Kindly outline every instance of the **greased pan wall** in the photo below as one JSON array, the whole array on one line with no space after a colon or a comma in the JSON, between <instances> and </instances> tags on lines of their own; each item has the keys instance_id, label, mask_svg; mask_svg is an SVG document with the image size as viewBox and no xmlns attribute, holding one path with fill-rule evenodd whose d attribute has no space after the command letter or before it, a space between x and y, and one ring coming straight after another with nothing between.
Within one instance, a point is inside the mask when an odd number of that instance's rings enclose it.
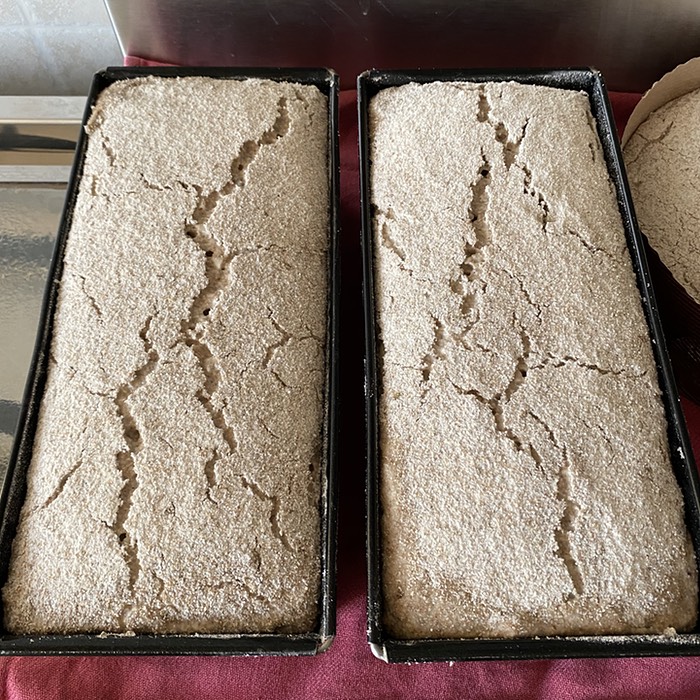
<instances>
[{"instance_id":1,"label":"greased pan wall","mask_svg":"<svg viewBox=\"0 0 700 700\"><path fill-rule=\"evenodd\" d=\"M377 374L377 350L374 273L374 250L372 226L370 177L371 169L368 112L370 99L382 89L414 82L453 81L485 82L508 81L584 91L588 95L611 179L614 184L630 255L649 331L668 424L668 437L674 471L683 493L686 521L693 541L696 557L700 562L700 508L698 478L660 323L656 301L650 280L643 246L632 205L611 110L602 76L591 68L536 71L499 71L491 72L460 70L368 71L358 78L358 103L360 130L360 163L362 210L363 283L366 342L365 372L367 444L368 639L374 655L386 661L395 662L585 657L700 655L700 634L697 627L693 632L671 636L653 635L580 636L507 639L430 639L402 640L390 638L383 629L381 521L378 404L380 378Z\"/></svg>"},{"instance_id":2,"label":"greased pan wall","mask_svg":"<svg viewBox=\"0 0 700 700\"><path fill-rule=\"evenodd\" d=\"M83 119L84 126L101 91L116 81L148 76L171 78L193 76L238 80L255 78L314 85L328 98L329 118L328 134L329 232L327 335L323 429L323 449L320 508L321 526L320 546L321 576L318 626L311 634L230 634L154 635L86 634L18 636L9 634L0 620L0 654L126 654L311 655L327 650L335 634L336 582L336 523L337 501L336 456L338 363L339 225L338 76L331 71L323 69L199 68L110 68L95 75ZM47 284L37 338L12 455L0 499L0 587L6 583L12 545L26 491L26 475L30 462L40 406L46 383L55 312L67 240L71 225L88 142L85 132L81 131Z\"/></svg>"}]
</instances>

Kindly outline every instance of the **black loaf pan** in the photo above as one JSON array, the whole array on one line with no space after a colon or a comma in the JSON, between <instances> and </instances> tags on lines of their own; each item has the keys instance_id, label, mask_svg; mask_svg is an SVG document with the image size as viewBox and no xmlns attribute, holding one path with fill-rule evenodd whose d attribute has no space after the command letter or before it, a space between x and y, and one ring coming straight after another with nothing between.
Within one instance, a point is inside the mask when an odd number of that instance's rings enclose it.
<instances>
[{"instance_id":1,"label":"black loaf pan","mask_svg":"<svg viewBox=\"0 0 700 700\"><path fill-rule=\"evenodd\" d=\"M84 126L101 91L116 81L147 76L170 78L196 76L235 80L255 78L314 85L329 98L329 156L328 173L330 204L329 247L329 271L326 366L323 429L322 491L320 501L321 525L321 585L317 628L309 634L229 634L155 635L84 634L16 636L9 634L0 621L0 654L77 654L134 654L291 655L312 655L326 650L335 636L337 512L336 446L338 361L339 235L338 76L331 71L323 69L268 68L121 68L109 68L95 75L83 119ZM82 173L87 144L87 135L81 130L45 294L37 338L12 455L0 499L0 588L6 583L12 544L26 490L26 471L31 461L35 430L46 381L53 326L53 319L63 267L63 259Z\"/></svg>"},{"instance_id":2,"label":"black loaf pan","mask_svg":"<svg viewBox=\"0 0 700 700\"><path fill-rule=\"evenodd\" d=\"M425 639L407 640L390 638L383 628L382 559L378 399L381 389L376 360L377 349L370 178L371 170L368 112L371 98L382 89L412 82L423 83L438 81L498 82L509 81L583 91L588 95L611 179L614 184L632 262L649 330L668 423L668 436L673 467L684 496L686 523L693 541L696 557L700 563L700 507L698 478L662 331L655 297L651 284L643 245L633 208L611 110L602 76L595 69L578 69L486 72L465 70L368 71L358 78L358 102L360 126L360 160L362 209L362 231L366 349L365 369L367 444L367 479L368 617L368 639L374 655L388 662L443 661L457 660L700 655L700 628L675 636L637 635L550 637L503 639Z\"/></svg>"}]
</instances>

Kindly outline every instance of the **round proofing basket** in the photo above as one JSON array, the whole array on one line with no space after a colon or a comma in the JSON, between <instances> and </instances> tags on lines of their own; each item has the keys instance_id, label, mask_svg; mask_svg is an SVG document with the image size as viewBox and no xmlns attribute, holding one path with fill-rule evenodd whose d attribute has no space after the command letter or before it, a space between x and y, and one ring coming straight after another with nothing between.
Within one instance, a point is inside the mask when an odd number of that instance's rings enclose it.
<instances>
[{"instance_id":1,"label":"round proofing basket","mask_svg":"<svg viewBox=\"0 0 700 700\"><path fill-rule=\"evenodd\" d=\"M700 402L700 305L691 297L682 284L678 282L650 244L648 238L644 235L645 247L665 335L677 383L681 391L696 402ZM623 151L631 136L652 112L668 102L696 89L700 89L700 58L694 58L671 71L654 84L644 96L631 114L621 140Z\"/></svg>"}]
</instances>

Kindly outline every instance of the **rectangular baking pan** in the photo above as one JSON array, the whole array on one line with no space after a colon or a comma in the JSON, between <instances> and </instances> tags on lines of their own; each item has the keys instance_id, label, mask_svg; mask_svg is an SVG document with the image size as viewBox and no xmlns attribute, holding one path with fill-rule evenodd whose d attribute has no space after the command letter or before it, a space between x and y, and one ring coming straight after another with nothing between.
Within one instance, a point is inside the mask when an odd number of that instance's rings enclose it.
<instances>
[{"instance_id":1,"label":"rectangular baking pan","mask_svg":"<svg viewBox=\"0 0 700 700\"><path fill-rule=\"evenodd\" d=\"M0 619L0 654L130 654L311 655L327 650L335 634L336 585L337 507L336 450L338 395L339 222L338 77L334 72L324 69L268 68L123 68L117 67L95 74L83 118L84 127L100 92L115 81L148 76L170 77L199 76L236 80L255 78L314 85L328 97L329 115L329 271L325 400L323 426L322 491L320 501L321 523L321 578L318 625L315 631L308 634L216 634L168 635L83 634L18 636L9 634ZM39 410L46 382L53 327L53 319L63 267L63 260L82 173L88 140L83 128L78 144L47 283L36 343L11 458L0 499L0 588L6 583L12 546L26 490L26 472L30 463Z\"/></svg>"},{"instance_id":2,"label":"rectangular baking pan","mask_svg":"<svg viewBox=\"0 0 700 700\"><path fill-rule=\"evenodd\" d=\"M668 437L674 471L683 493L687 526L692 538L697 560L700 564L700 509L698 477L661 328L656 301L650 280L644 250L632 204L613 117L602 76L593 69L581 69L517 71L425 70L395 71L369 71L358 77L358 103L360 130L360 159L362 219L363 281L366 344L365 367L365 401L367 436L367 466L368 640L375 656L389 662L450 661L456 660L688 655L700 655L700 629L672 636L648 635L585 636L494 639L393 639L383 630L380 464L378 409L380 379L377 374L377 348L370 178L371 168L368 111L371 98L382 89L412 82L455 81L485 82L510 81L584 91L588 95L611 179L614 184L629 250L649 330L668 423Z\"/></svg>"}]
</instances>

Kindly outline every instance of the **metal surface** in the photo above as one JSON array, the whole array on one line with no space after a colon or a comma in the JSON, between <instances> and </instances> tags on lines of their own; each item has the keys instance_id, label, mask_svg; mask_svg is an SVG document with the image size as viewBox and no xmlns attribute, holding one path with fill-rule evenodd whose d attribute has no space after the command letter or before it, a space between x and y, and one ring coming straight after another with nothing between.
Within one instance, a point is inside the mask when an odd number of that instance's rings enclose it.
<instances>
[{"instance_id":1,"label":"metal surface","mask_svg":"<svg viewBox=\"0 0 700 700\"><path fill-rule=\"evenodd\" d=\"M32 354L48 270L65 197L65 193L85 102L85 97L22 97L0 96L0 321L3 331L0 335L0 479L6 470L23 394L26 377Z\"/></svg>"},{"instance_id":2,"label":"metal surface","mask_svg":"<svg viewBox=\"0 0 700 700\"><path fill-rule=\"evenodd\" d=\"M45 166L68 166L59 172L67 174L61 179L66 183L77 142L85 101L85 97L28 97L0 96L0 182L16 181L27 182L56 182L56 169L40 170ZM29 176L23 170L23 166L33 166Z\"/></svg>"},{"instance_id":3,"label":"metal surface","mask_svg":"<svg viewBox=\"0 0 700 700\"><path fill-rule=\"evenodd\" d=\"M610 90L644 91L668 69L700 53L700 3L695 0L581 0L574 2L548 0L269 0L105 0L124 54L182 65L295 66L324 65L336 69L344 85L351 86L359 73L368 68L455 67L537 67L593 65L603 72Z\"/></svg>"}]
</instances>

